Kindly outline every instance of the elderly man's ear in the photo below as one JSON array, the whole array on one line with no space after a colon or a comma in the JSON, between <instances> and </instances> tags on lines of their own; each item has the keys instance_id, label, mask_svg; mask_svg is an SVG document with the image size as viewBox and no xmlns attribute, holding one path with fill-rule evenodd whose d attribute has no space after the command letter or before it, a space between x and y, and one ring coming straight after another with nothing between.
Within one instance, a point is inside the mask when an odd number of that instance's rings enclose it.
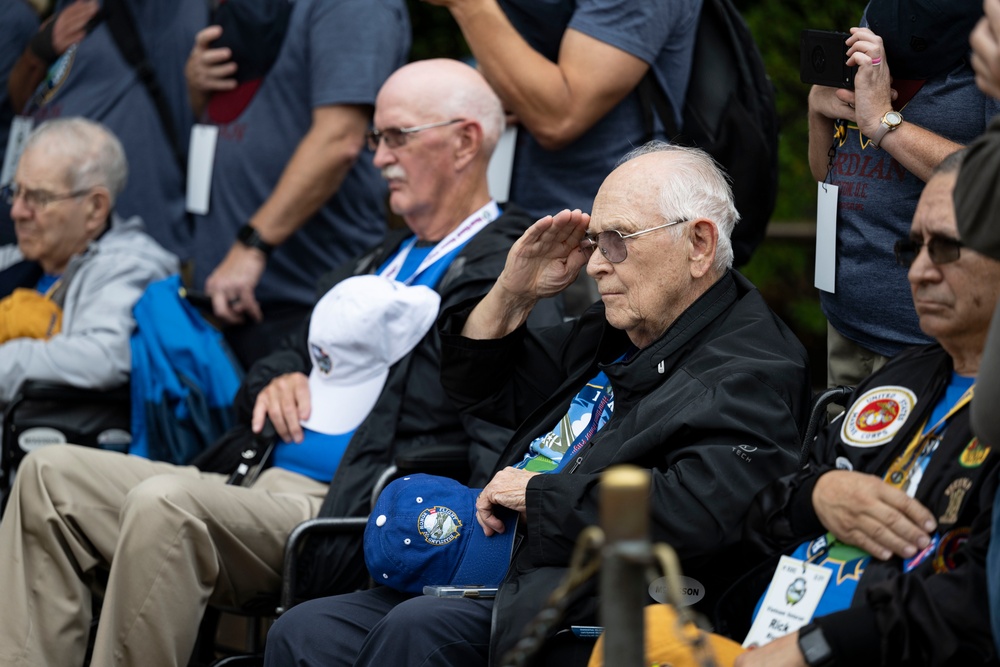
<instances>
[{"instance_id":1,"label":"elderly man's ear","mask_svg":"<svg viewBox=\"0 0 1000 667\"><path fill-rule=\"evenodd\" d=\"M84 203L87 219L87 228L91 231L98 232L102 229L110 214L111 210L111 203L110 194L106 188L100 186L95 188L88 194Z\"/></svg>"},{"instance_id":2,"label":"elderly man's ear","mask_svg":"<svg viewBox=\"0 0 1000 667\"><path fill-rule=\"evenodd\" d=\"M480 154L482 150L483 133L482 128L477 122L471 121L467 121L462 124L459 132L457 133L455 154L456 170L462 170Z\"/></svg>"},{"instance_id":3,"label":"elderly man's ear","mask_svg":"<svg viewBox=\"0 0 1000 667\"><path fill-rule=\"evenodd\" d=\"M706 219L699 219L688 224L688 233L689 255L692 277L696 279L700 278L712 271L718 240L718 229L714 222Z\"/></svg>"}]
</instances>

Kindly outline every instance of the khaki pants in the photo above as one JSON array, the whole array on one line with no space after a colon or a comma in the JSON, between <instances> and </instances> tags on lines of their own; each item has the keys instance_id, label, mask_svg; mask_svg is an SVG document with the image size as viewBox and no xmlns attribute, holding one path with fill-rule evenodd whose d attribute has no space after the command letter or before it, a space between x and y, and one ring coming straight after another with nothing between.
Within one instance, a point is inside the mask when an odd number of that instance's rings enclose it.
<instances>
[{"instance_id":1,"label":"khaki pants","mask_svg":"<svg viewBox=\"0 0 1000 667\"><path fill-rule=\"evenodd\" d=\"M869 350L842 336L833 326L828 323L828 387L843 386L856 386L864 379L886 364L889 358Z\"/></svg>"},{"instance_id":2,"label":"khaki pants","mask_svg":"<svg viewBox=\"0 0 1000 667\"><path fill-rule=\"evenodd\" d=\"M91 618L91 578L97 568L110 568L92 660L94 667L117 665L185 667L190 657L203 613L208 603L237 605L262 593L278 592L285 539L298 523L316 515L328 486L280 468L263 471L253 488L226 486L224 476L89 448L59 445L44 447L28 455L20 466L0 528L0 666L82 666Z\"/></svg>"}]
</instances>

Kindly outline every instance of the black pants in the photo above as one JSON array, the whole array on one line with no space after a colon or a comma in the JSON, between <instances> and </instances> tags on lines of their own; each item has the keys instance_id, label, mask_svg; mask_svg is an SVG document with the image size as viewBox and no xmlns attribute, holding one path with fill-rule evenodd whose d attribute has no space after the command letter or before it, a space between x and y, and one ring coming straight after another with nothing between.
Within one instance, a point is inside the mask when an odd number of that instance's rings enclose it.
<instances>
[{"instance_id":1,"label":"black pants","mask_svg":"<svg viewBox=\"0 0 1000 667\"><path fill-rule=\"evenodd\" d=\"M391 666L396 667L474 667L487 665L493 600L450 599L404 594L382 586L374 589L314 600L298 605L281 616L269 631L266 647L265 667Z\"/></svg>"}]
</instances>

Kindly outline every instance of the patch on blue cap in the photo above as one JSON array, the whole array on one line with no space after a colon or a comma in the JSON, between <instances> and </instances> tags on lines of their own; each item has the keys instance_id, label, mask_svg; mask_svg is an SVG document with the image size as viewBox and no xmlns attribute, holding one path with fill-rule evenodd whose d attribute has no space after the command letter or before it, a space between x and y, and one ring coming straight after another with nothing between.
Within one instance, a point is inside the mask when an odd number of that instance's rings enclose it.
<instances>
[{"instance_id":1,"label":"patch on blue cap","mask_svg":"<svg viewBox=\"0 0 1000 667\"><path fill-rule=\"evenodd\" d=\"M365 562L374 580L400 591L420 593L425 585L469 585L498 586L509 568L516 533L517 513L498 508L497 513L505 519L505 532L487 537L476 519L476 501L481 489L471 489L449 478L418 474L396 480L388 485L378 498L365 530L364 541Z\"/></svg>"}]
</instances>

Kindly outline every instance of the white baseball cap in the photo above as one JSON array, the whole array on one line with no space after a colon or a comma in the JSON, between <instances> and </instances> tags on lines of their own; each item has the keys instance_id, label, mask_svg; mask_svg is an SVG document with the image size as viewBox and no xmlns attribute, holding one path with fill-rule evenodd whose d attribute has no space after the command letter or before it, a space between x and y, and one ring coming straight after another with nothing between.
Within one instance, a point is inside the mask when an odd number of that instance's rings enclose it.
<instances>
[{"instance_id":1,"label":"white baseball cap","mask_svg":"<svg viewBox=\"0 0 1000 667\"><path fill-rule=\"evenodd\" d=\"M358 427L374 406L382 390L391 366L412 350L430 329L438 315L440 297L431 287L412 286L378 275L363 275L344 279L323 296L314 308L310 324L308 346L313 365L309 378L309 387L312 407L310 417L302 422L303 427L325 434L347 433Z\"/></svg>"}]
</instances>

